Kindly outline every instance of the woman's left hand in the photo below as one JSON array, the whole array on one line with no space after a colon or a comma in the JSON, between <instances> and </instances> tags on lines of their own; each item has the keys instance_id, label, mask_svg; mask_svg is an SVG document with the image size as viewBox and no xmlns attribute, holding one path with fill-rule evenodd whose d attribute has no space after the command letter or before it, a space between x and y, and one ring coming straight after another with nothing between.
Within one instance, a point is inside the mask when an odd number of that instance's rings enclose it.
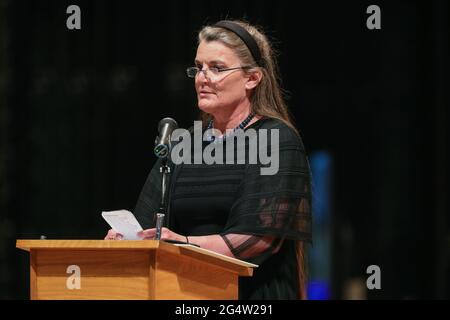
<instances>
[{"instance_id":1,"label":"woman's left hand","mask_svg":"<svg viewBox=\"0 0 450 320\"><path fill-rule=\"evenodd\" d=\"M174 240L184 242L186 242L186 237L182 235L180 235L174 232L167 228L163 227L161 230L161 240ZM150 228L152 229L148 229L141 231L139 231L137 235L144 240L154 240L155 238L156 232L156 228Z\"/></svg>"}]
</instances>

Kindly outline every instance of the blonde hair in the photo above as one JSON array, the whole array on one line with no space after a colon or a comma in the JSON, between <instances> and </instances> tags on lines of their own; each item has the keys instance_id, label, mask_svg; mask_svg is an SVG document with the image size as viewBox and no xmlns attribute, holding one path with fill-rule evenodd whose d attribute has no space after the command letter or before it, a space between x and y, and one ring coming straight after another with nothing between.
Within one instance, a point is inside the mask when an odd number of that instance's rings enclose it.
<instances>
[{"instance_id":1,"label":"blonde hair","mask_svg":"<svg viewBox=\"0 0 450 320\"><path fill-rule=\"evenodd\" d=\"M232 49L242 62L242 66L248 67L243 72L251 73L258 67L263 75L260 82L251 95L251 107L253 112L258 115L277 119L283 122L298 133L283 97L283 90L281 90L279 73L274 50L267 38L262 31L246 22L238 20L229 20L245 28L250 35L255 39L261 53L262 66L258 66L246 44L234 33L228 30L212 25L206 26L202 28L198 35L198 42L204 41L206 42L217 41ZM208 121L211 117L207 114L201 111L201 117L204 122Z\"/></svg>"}]
</instances>

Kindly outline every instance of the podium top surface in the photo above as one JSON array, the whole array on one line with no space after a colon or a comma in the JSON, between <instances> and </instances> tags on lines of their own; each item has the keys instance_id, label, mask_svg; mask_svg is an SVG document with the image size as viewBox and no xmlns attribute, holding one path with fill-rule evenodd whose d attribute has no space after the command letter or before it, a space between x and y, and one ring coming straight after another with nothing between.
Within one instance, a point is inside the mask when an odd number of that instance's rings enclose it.
<instances>
[{"instance_id":1,"label":"podium top surface","mask_svg":"<svg viewBox=\"0 0 450 320\"><path fill-rule=\"evenodd\" d=\"M23 250L28 251L31 249L65 249L69 248L86 250L93 249L140 249L145 250L152 249L156 249L160 247L160 242L155 240L17 240L16 247Z\"/></svg>"},{"instance_id":2,"label":"podium top surface","mask_svg":"<svg viewBox=\"0 0 450 320\"><path fill-rule=\"evenodd\" d=\"M178 245L156 240L22 240L18 239L16 243L16 247L25 251L36 250L102 250L158 250L169 253L186 256L195 259L200 260L217 265L220 265L225 268L232 270L242 276L250 276L254 273L252 268L259 266L237 259L233 258L208 250L194 246L188 245Z\"/></svg>"}]
</instances>

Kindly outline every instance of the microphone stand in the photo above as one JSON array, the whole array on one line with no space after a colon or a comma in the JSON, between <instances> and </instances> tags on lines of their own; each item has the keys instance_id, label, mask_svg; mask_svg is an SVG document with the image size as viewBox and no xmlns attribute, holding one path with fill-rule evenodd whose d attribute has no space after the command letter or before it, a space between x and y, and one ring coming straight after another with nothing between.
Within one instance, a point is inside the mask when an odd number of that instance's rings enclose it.
<instances>
[{"instance_id":1,"label":"microphone stand","mask_svg":"<svg viewBox=\"0 0 450 320\"><path fill-rule=\"evenodd\" d=\"M161 231L164 224L164 220L166 212L166 200L167 174L170 174L170 168L167 164L167 158L163 158L161 164L160 168L160 172L162 176L161 189L161 199L159 211L156 215L156 231L155 240L160 240L161 238Z\"/></svg>"}]
</instances>

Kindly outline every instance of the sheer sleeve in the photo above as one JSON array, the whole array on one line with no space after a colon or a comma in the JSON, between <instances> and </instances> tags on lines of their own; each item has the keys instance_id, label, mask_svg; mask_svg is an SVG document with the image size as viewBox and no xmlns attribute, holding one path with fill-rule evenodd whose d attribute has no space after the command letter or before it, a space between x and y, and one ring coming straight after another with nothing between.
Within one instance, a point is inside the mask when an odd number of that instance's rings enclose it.
<instances>
[{"instance_id":1,"label":"sheer sleeve","mask_svg":"<svg viewBox=\"0 0 450 320\"><path fill-rule=\"evenodd\" d=\"M238 258L256 263L260 263L272 254L277 252L285 239L311 242L311 208L310 171L308 162L301 139L293 130L283 125L279 130L279 171L273 175L261 175L259 164L247 165L245 177L238 192L239 196L231 208L228 220L224 230L221 235L232 253ZM277 143L275 140L269 143Z\"/></svg>"},{"instance_id":2,"label":"sheer sleeve","mask_svg":"<svg viewBox=\"0 0 450 320\"><path fill-rule=\"evenodd\" d=\"M160 175L159 170L162 160L158 159L152 168L148 176L139 196L134 212L134 214L141 225L144 229L153 228L155 224L154 219L154 215L159 208L160 203L161 187L161 173Z\"/></svg>"}]
</instances>

